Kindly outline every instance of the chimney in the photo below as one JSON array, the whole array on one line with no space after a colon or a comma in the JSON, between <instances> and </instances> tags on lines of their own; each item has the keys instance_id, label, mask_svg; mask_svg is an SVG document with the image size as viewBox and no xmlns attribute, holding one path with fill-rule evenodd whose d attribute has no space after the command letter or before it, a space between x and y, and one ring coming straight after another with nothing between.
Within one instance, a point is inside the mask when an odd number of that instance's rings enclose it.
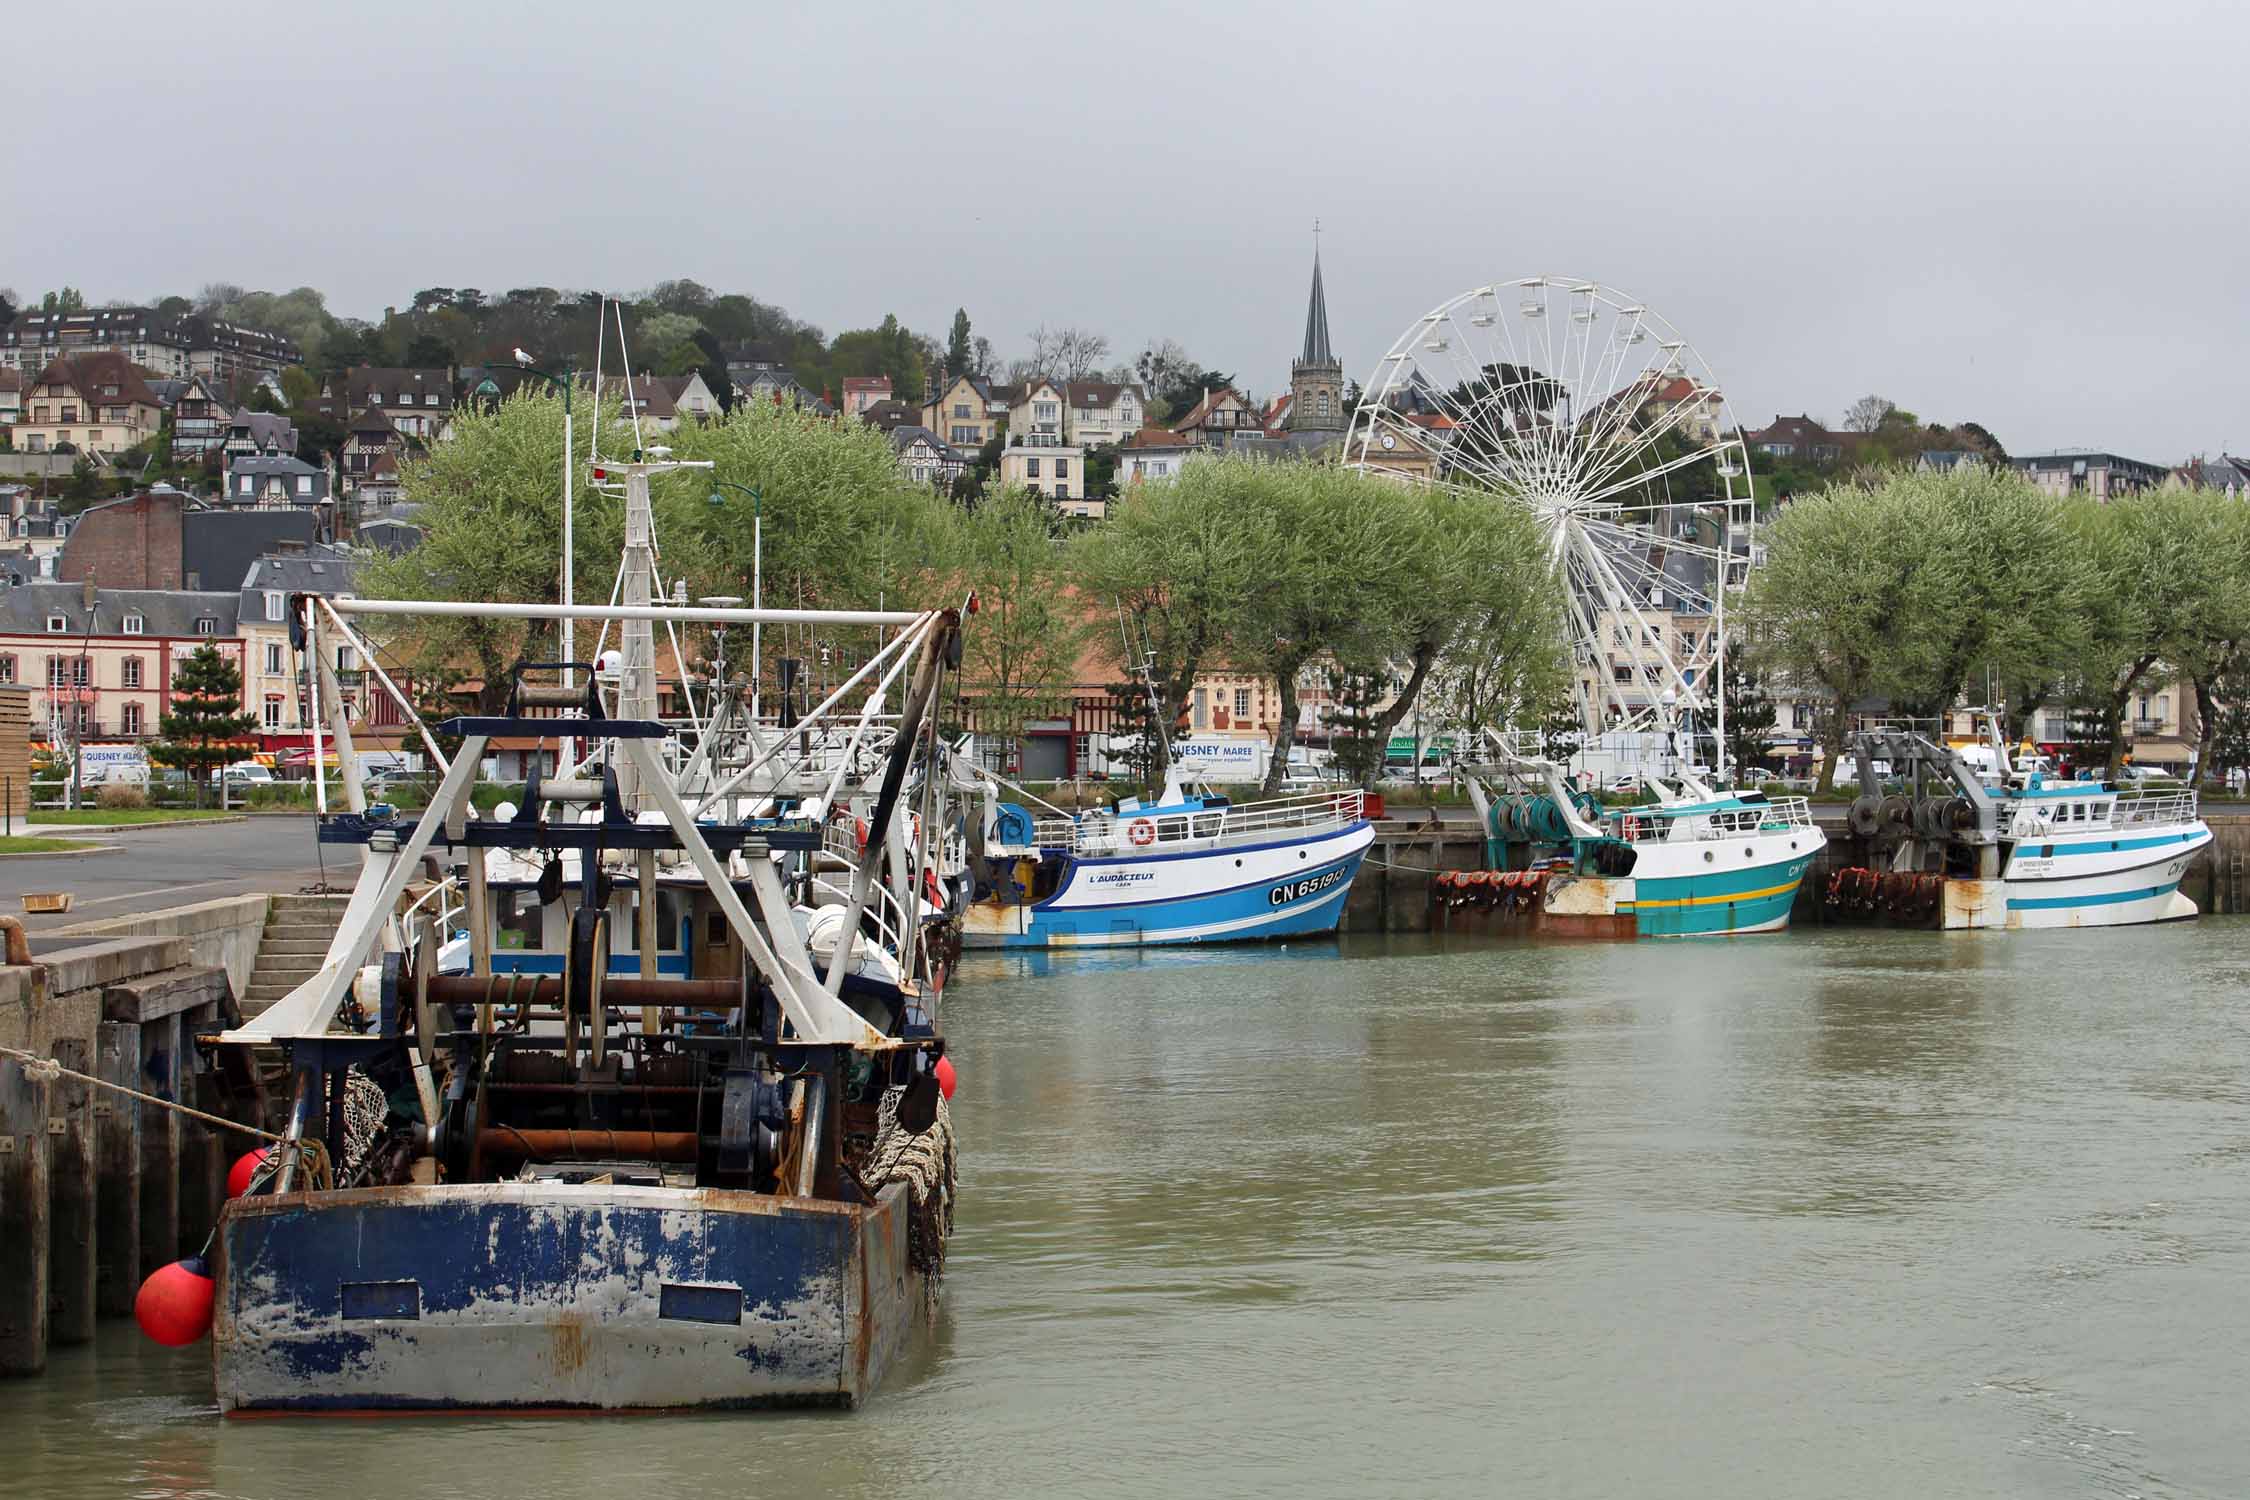
<instances>
[{"instance_id":1,"label":"chimney","mask_svg":"<svg viewBox=\"0 0 2250 1500\"><path fill-rule=\"evenodd\" d=\"M95 609L97 597L95 585L90 575L82 582L82 607L90 613Z\"/></svg>"}]
</instances>

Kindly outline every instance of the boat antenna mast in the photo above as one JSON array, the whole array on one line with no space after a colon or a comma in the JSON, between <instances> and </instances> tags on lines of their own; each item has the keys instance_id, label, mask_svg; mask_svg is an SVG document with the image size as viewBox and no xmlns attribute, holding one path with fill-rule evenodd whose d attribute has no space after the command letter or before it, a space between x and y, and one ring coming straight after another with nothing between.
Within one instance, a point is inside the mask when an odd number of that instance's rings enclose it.
<instances>
[{"instance_id":1,"label":"boat antenna mast","mask_svg":"<svg viewBox=\"0 0 2250 1500\"><path fill-rule=\"evenodd\" d=\"M1148 733L1163 744L1167 780L1176 776L1169 725L1164 722L1162 704L1154 683L1155 652L1144 628L1138 631L1129 623L1120 598L1117 603L1124 659L1129 675L1139 683L1147 704Z\"/></svg>"}]
</instances>

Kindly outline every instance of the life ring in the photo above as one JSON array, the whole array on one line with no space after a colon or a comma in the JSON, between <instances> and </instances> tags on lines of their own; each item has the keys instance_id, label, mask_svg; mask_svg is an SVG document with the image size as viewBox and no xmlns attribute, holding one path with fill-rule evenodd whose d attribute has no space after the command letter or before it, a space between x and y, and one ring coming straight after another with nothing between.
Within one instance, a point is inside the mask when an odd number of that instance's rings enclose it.
<instances>
[{"instance_id":1,"label":"life ring","mask_svg":"<svg viewBox=\"0 0 2250 1500\"><path fill-rule=\"evenodd\" d=\"M855 817L853 821L856 846L861 850L866 850L869 834L869 825L865 819Z\"/></svg>"},{"instance_id":2,"label":"life ring","mask_svg":"<svg viewBox=\"0 0 2250 1500\"><path fill-rule=\"evenodd\" d=\"M1145 847L1155 841L1156 831L1152 822L1145 818L1138 818L1129 825L1128 836L1132 844Z\"/></svg>"}]
</instances>

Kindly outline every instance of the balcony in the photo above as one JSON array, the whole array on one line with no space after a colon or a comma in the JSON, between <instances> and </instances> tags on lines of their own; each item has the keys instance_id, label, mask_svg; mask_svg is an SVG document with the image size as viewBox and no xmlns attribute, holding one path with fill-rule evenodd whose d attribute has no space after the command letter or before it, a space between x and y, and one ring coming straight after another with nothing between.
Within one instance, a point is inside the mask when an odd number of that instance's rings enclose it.
<instances>
[{"instance_id":1,"label":"balcony","mask_svg":"<svg viewBox=\"0 0 2250 1500\"><path fill-rule=\"evenodd\" d=\"M2166 722L2162 718L2150 717L2136 717L2130 721L2131 733L2140 736L2152 736L2167 733Z\"/></svg>"}]
</instances>

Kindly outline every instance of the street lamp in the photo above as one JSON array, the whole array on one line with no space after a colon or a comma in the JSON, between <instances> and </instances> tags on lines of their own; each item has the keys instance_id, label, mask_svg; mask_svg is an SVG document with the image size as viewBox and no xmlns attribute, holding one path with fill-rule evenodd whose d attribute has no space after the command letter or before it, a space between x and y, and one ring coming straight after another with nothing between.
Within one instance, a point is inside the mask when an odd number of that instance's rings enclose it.
<instances>
[{"instance_id":1,"label":"street lamp","mask_svg":"<svg viewBox=\"0 0 2250 1500\"><path fill-rule=\"evenodd\" d=\"M729 481L714 479L714 487L708 502L714 508L724 507L725 501L720 489L734 489L750 496L754 503L753 566L752 610L762 609L762 492L757 488ZM751 661L752 692L751 707L751 720L753 724L758 720L760 709L762 622L754 620L752 628Z\"/></svg>"}]
</instances>

